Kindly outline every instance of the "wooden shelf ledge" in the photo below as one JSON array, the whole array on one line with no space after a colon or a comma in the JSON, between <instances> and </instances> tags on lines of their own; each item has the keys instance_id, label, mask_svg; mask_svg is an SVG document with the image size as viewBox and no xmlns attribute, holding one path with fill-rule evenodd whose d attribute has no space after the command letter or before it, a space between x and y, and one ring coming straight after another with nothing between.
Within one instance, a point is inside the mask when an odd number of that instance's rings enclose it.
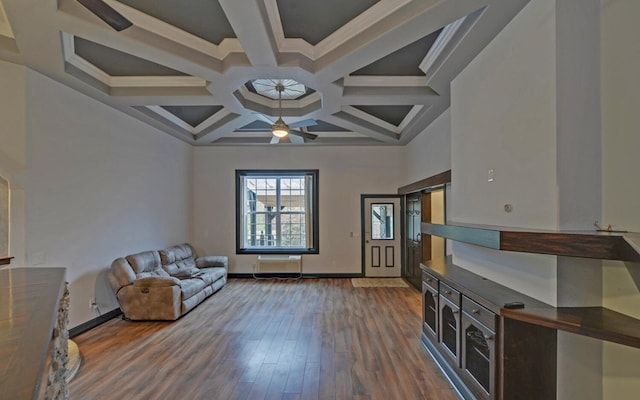
<instances>
[{"instance_id":1,"label":"wooden shelf ledge","mask_svg":"<svg viewBox=\"0 0 640 400\"><path fill-rule=\"evenodd\" d=\"M640 234L636 233L596 231L574 232L531 230L509 227L451 223L445 225L441 224L422 223L422 233L427 234L498 250L598 259L640 262Z\"/></svg>"},{"instance_id":2,"label":"wooden shelf ledge","mask_svg":"<svg viewBox=\"0 0 640 400\"><path fill-rule=\"evenodd\" d=\"M10 264L11 260L15 257L0 257L0 265L6 265Z\"/></svg>"},{"instance_id":3,"label":"wooden shelf ledge","mask_svg":"<svg viewBox=\"0 0 640 400\"><path fill-rule=\"evenodd\" d=\"M640 348L640 320L628 316L603 307L560 307L558 308L542 308L502 309L501 313L504 317L559 330L633 347Z\"/></svg>"}]
</instances>

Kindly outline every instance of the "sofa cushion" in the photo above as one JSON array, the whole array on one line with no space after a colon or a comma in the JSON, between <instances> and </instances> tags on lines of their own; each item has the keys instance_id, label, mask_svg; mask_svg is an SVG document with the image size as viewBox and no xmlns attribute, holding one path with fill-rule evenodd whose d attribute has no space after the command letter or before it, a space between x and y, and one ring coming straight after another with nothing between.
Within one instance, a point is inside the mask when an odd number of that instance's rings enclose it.
<instances>
[{"instance_id":1,"label":"sofa cushion","mask_svg":"<svg viewBox=\"0 0 640 400\"><path fill-rule=\"evenodd\" d=\"M126 259L129 263L137 275L144 272L151 272L155 270L161 266L160 257L159 253L156 251L147 251L127 256Z\"/></svg>"},{"instance_id":2,"label":"sofa cushion","mask_svg":"<svg viewBox=\"0 0 640 400\"><path fill-rule=\"evenodd\" d=\"M181 280L182 291L182 295L183 301L193 296L202 290L206 286L203 280L195 278L191 279Z\"/></svg>"},{"instance_id":3,"label":"sofa cushion","mask_svg":"<svg viewBox=\"0 0 640 400\"><path fill-rule=\"evenodd\" d=\"M137 279L153 277L165 278L171 276L167 272L160 267L158 267L152 271L136 274Z\"/></svg>"},{"instance_id":4,"label":"sofa cushion","mask_svg":"<svg viewBox=\"0 0 640 400\"><path fill-rule=\"evenodd\" d=\"M226 270L221 267L215 267L213 268L204 268L199 270L203 273L197 277L202 280L208 285L209 285L226 275Z\"/></svg>"},{"instance_id":5,"label":"sofa cushion","mask_svg":"<svg viewBox=\"0 0 640 400\"><path fill-rule=\"evenodd\" d=\"M162 269L172 276L184 275L189 271L195 272L197 268L194 260L190 259L182 260L177 262L162 266Z\"/></svg>"},{"instance_id":6,"label":"sofa cushion","mask_svg":"<svg viewBox=\"0 0 640 400\"><path fill-rule=\"evenodd\" d=\"M196 258L196 266L200 268L217 267L221 267L228 268L228 256L204 256Z\"/></svg>"},{"instance_id":7,"label":"sofa cushion","mask_svg":"<svg viewBox=\"0 0 640 400\"><path fill-rule=\"evenodd\" d=\"M179 269L171 276L180 279L188 279L192 278L197 277L203 273L200 269L193 267L195 268L191 268Z\"/></svg>"},{"instance_id":8,"label":"sofa cushion","mask_svg":"<svg viewBox=\"0 0 640 400\"><path fill-rule=\"evenodd\" d=\"M195 256L195 253L190 245L186 243L174 246L161 250L160 249L159 253L162 265L167 265L175 263L179 261L191 258L192 260Z\"/></svg>"}]
</instances>

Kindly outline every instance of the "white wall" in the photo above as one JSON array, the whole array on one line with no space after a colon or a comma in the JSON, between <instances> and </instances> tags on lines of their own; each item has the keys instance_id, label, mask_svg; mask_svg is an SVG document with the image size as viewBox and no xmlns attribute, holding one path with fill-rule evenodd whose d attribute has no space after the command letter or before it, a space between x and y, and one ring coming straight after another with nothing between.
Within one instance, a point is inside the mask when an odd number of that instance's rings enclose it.
<instances>
[{"instance_id":1,"label":"white wall","mask_svg":"<svg viewBox=\"0 0 640 400\"><path fill-rule=\"evenodd\" d=\"M451 147L450 124L450 113L448 109L438 117L421 133L417 136L406 146L407 156L407 173L408 177L405 184L413 183L451 169Z\"/></svg>"},{"instance_id":2,"label":"white wall","mask_svg":"<svg viewBox=\"0 0 640 400\"><path fill-rule=\"evenodd\" d=\"M26 98L26 130L16 132L26 143L25 170L14 175L14 181L24 189L25 214L23 221L11 221L17 225L22 222L26 245L20 262L12 263L12 267L31 266L41 258L42 263L37 267L66 267L70 293L70 328L96 317L89 307L89 298L96 297L102 313L118 307L106 277L106 270L115 258L143 250L156 249L189 240L192 152L190 146L51 80L36 72L21 68L12 75L19 77L26 71L26 79L11 93L0 91L1 110L9 115L24 113L21 103L13 104L13 96Z\"/></svg>"},{"instance_id":3,"label":"white wall","mask_svg":"<svg viewBox=\"0 0 640 400\"><path fill-rule=\"evenodd\" d=\"M638 130L637 116L640 109L640 43L637 39L640 35L640 28L637 23L637 18L640 14L640 2L633 0L603 0L601 17L602 37L602 72L603 172L603 224L612 224L614 228L640 232L640 187L638 180L640 141ZM606 343L604 347L604 394L606 399L628 399L640 392L640 374L637 369L640 364L640 350L620 345ZM604 306L640 319L640 269L638 264L627 264L609 261L605 263L604 276Z\"/></svg>"},{"instance_id":4,"label":"white wall","mask_svg":"<svg viewBox=\"0 0 640 400\"><path fill-rule=\"evenodd\" d=\"M557 219L555 108L555 2L551 0L532 0L490 44L458 76L452 83L451 118L451 143L452 185L451 208L448 212L448 219L457 222L535 228L555 228ZM453 242L454 263L472 268L481 275L553 304L556 300L556 280L555 257L512 253L504 253ZM488 169L494 169L494 182L488 182ZM504 211L504 204L514 205L510 214Z\"/></svg>"},{"instance_id":5,"label":"white wall","mask_svg":"<svg viewBox=\"0 0 640 400\"><path fill-rule=\"evenodd\" d=\"M193 242L198 251L208 254L220 254L230 256L230 273L251 273L256 255L235 255L235 169L319 169L320 251L319 255L303 255L303 273L337 274L361 272L361 237L350 237L350 231L359 234L361 225L360 218L360 194L394 194L406 181L404 149L400 147L301 147L271 146L267 147L199 147L194 149L194 177Z\"/></svg>"},{"instance_id":6,"label":"white wall","mask_svg":"<svg viewBox=\"0 0 640 400\"><path fill-rule=\"evenodd\" d=\"M26 68L18 65L0 61L0 112L0 121L1 125L0 132L0 175L10 181L11 188L10 197L10 255L14 257L13 265L24 263L24 250L25 246L24 235L24 192L20 183L15 180L16 175L24 169L26 162L26 95L24 90L26 79Z\"/></svg>"}]
</instances>

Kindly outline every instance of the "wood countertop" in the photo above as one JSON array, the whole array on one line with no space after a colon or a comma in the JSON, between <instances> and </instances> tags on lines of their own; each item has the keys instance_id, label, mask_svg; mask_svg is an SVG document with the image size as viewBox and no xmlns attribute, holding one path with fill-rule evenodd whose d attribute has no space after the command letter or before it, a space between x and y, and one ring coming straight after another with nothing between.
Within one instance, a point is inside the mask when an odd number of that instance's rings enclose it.
<instances>
[{"instance_id":1,"label":"wood countertop","mask_svg":"<svg viewBox=\"0 0 640 400\"><path fill-rule=\"evenodd\" d=\"M65 268L9 268L0 270L0 392L3 398L19 400L24 399L32 399L38 396L54 327L56 322L59 304L65 289Z\"/></svg>"}]
</instances>

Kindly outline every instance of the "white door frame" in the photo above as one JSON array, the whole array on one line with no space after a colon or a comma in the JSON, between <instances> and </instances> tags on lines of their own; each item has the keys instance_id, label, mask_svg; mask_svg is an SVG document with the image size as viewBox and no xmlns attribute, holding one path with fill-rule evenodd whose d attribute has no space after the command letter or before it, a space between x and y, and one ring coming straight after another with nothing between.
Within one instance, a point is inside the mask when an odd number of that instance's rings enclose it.
<instances>
[{"instance_id":1,"label":"white door frame","mask_svg":"<svg viewBox=\"0 0 640 400\"><path fill-rule=\"evenodd\" d=\"M394 206L394 221L395 239L393 242L393 259L392 263L393 267L393 272L380 270L380 274L370 275L371 276L387 276L400 277L402 272L404 229L404 221L402 217L404 214L404 204L402 195L392 194L361 194L361 270L362 276L366 276L367 252L368 245L371 238L371 233L366 225L367 216L370 211L366 206L367 200L384 202L385 199L393 201L398 207ZM385 268L389 264L386 259L387 250L385 245L384 259Z\"/></svg>"}]
</instances>

